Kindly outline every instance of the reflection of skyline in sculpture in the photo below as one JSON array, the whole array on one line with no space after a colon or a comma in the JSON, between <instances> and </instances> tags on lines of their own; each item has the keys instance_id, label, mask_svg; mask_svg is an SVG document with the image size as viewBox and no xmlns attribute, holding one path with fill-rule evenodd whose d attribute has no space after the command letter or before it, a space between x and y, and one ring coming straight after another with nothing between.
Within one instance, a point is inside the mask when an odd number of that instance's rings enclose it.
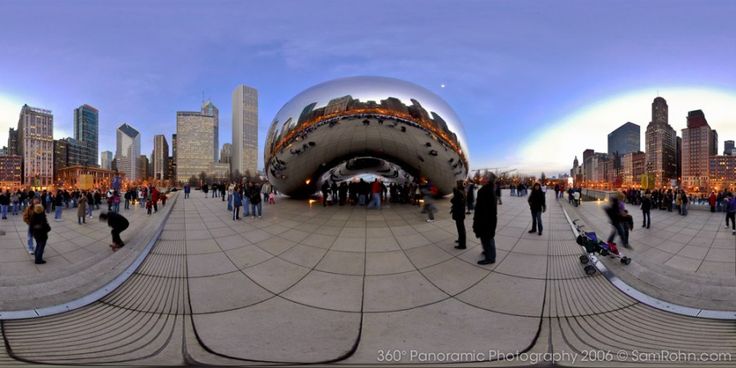
<instances>
[{"instance_id":1,"label":"reflection of skyline in sculpture","mask_svg":"<svg viewBox=\"0 0 736 368\"><path fill-rule=\"evenodd\" d=\"M402 183L426 179L431 181L441 194L450 193L457 180L465 180L468 170L468 160L461 123L452 109L438 96L419 86L397 79L377 77L353 77L329 81L307 89L290 100L280 109L269 128L264 155L266 174L275 188L289 195L306 196L314 192L323 181L342 181L366 174L383 177L387 181Z\"/></svg>"},{"instance_id":2,"label":"reflection of skyline in sculpture","mask_svg":"<svg viewBox=\"0 0 736 368\"><path fill-rule=\"evenodd\" d=\"M304 107L300 114L299 119L295 122L290 118L284 122L275 139L271 139L272 135L270 130L267 146L271 152L278 151L291 141L301 131L317 123L331 118L355 115L370 114L387 115L404 119L415 122L428 129L442 138L467 161L459 145L457 135L451 131L443 118L435 112L430 113L415 99L410 99L412 104L407 106L399 98L391 97L381 100L379 104L372 100L363 101L353 98L350 94L330 100L324 107L315 108L319 102L313 102ZM278 126L278 121L274 120L271 129Z\"/></svg>"}]
</instances>

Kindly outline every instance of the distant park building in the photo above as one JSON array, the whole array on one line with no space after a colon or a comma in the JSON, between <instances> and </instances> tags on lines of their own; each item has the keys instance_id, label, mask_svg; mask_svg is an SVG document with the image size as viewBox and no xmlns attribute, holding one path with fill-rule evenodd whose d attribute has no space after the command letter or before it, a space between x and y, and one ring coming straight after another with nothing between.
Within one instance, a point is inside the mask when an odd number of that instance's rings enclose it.
<instances>
[{"instance_id":1,"label":"distant park building","mask_svg":"<svg viewBox=\"0 0 736 368\"><path fill-rule=\"evenodd\" d=\"M682 184L686 189L691 190L696 188L700 190L705 190L708 186L710 160L715 146L713 139L718 136L714 135L702 111L700 110L689 111L687 118L687 128L682 129Z\"/></svg>"},{"instance_id":2,"label":"distant park building","mask_svg":"<svg viewBox=\"0 0 736 368\"><path fill-rule=\"evenodd\" d=\"M608 134L608 155L610 156L615 155L622 156L628 153L640 151L640 142L641 128L639 125L629 122L628 122Z\"/></svg>"},{"instance_id":3,"label":"distant park building","mask_svg":"<svg viewBox=\"0 0 736 368\"><path fill-rule=\"evenodd\" d=\"M21 110L18 125L18 153L22 158L23 184L35 187L47 187L53 184L53 164L54 154L53 131L53 116L52 111L24 105Z\"/></svg>"},{"instance_id":4,"label":"distant park building","mask_svg":"<svg viewBox=\"0 0 736 368\"><path fill-rule=\"evenodd\" d=\"M86 189L97 188L109 188L112 183L113 178L117 175L124 176L124 174L120 173L119 174L114 171L101 168L78 165L74 165L58 170L58 181L63 183L64 187ZM90 181L84 185L81 185L80 180L87 179Z\"/></svg>"},{"instance_id":5,"label":"distant park building","mask_svg":"<svg viewBox=\"0 0 736 368\"><path fill-rule=\"evenodd\" d=\"M724 189L732 191L736 190L736 155L719 155L709 157L709 185L712 191L713 190L719 191Z\"/></svg>"},{"instance_id":6,"label":"distant park building","mask_svg":"<svg viewBox=\"0 0 736 368\"><path fill-rule=\"evenodd\" d=\"M668 107L665 99L661 97L656 97L652 104L652 120L647 126L645 138L646 166L646 172L654 176L655 186L659 187L664 186L669 186L672 179L677 179L677 136L676 131L668 124Z\"/></svg>"},{"instance_id":7,"label":"distant park building","mask_svg":"<svg viewBox=\"0 0 736 368\"><path fill-rule=\"evenodd\" d=\"M176 180L182 182L187 182L193 176L198 177L203 172L207 173L213 163L217 162L218 141L217 137L218 131L218 109L209 101L204 104L200 112L177 112L177 126L175 150L176 170Z\"/></svg>"},{"instance_id":8,"label":"distant park building","mask_svg":"<svg viewBox=\"0 0 736 368\"><path fill-rule=\"evenodd\" d=\"M101 158L100 160L102 169L110 170L112 169L113 153L110 151L103 151L101 154Z\"/></svg>"},{"instance_id":9,"label":"distant park building","mask_svg":"<svg viewBox=\"0 0 736 368\"><path fill-rule=\"evenodd\" d=\"M156 180L164 180L169 178L169 147L165 135L156 135L154 138L154 148L152 157L153 165L153 171L151 176Z\"/></svg>"},{"instance_id":10,"label":"distant park building","mask_svg":"<svg viewBox=\"0 0 736 368\"><path fill-rule=\"evenodd\" d=\"M621 159L622 165L622 182L623 186L628 187L639 185L641 181L641 177L645 172L645 152L630 152L623 155Z\"/></svg>"},{"instance_id":11,"label":"distant park building","mask_svg":"<svg viewBox=\"0 0 736 368\"><path fill-rule=\"evenodd\" d=\"M132 181L137 181L139 172L138 167L138 162L140 154L140 133L135 129L126 123L123 124L117 129L115 162L116 166L115 169L125 174L126 178Z\"/></svg>"},{"instance_id":12,"label":"distant park building","mask_svg":"<svg viewBox=\"0 0 736 368\"><path fill-rule=\"evenodd\" d=\"M0 189L12 189L21 186L22 176L22 157L18 155L4 155L0 157Z\"/></svg>"}]
</instances>

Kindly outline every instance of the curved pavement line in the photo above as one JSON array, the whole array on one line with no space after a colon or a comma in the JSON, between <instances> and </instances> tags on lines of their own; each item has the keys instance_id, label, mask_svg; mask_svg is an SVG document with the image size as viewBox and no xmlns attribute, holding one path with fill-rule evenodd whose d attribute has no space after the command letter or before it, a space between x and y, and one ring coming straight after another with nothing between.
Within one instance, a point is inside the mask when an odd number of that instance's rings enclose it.
<instances>
[{"instance_id":1,"label":"curved pavement line","mask_svg":"<svg viewBox=\"0 0 736 368\"><path fill-rule=\"evenodd\" d=\"M68 302L47 307L13 311L0 311L0 321L5 320L12 320L36 318L58 314L78 309L96 302L100 300L111 293L125 282L138 268L143 262L158 240L162 232L170 214L178 198L178 194L167 208L161 223L156 229L151 238L132 263L120 274L107 284L96 290L84 296Z\"/></svg>"},{"instance_id":2,"label":"curved pavement line","mask_svg":"<svg viewBox=\"0 0 736 368\"><path fill-rule=\"evenodd\" d=\"M596 268L608 281L625 294L637 301L654 308L664 311L680 315L699 318L723 320L736 320L736 312L734 311L705 309L689 307L668 302L651 296L635 288L628 284L609 270L597 256L593 255L590 257L593 264ZM580 234L576 228L562 203L559 204L570 227L575 238Z\"/></svg>"}]
</instances>

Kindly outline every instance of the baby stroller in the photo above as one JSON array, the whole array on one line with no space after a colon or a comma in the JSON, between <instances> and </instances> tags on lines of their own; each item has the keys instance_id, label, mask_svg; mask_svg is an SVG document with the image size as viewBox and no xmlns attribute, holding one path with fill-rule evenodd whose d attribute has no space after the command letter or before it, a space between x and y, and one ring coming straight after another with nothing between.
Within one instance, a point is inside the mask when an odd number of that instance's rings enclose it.
<instances>
[{"instance_id":1,"label":"baby stroller","mask_svg":"<svg viewBox=\"0 0 736 368\"><path fill-rule=\"evenodd\" d=\"M579 234L575 241L585 249L585 253L579 257L580 261L584 265L584 271L589 275L596 273L596 269L591 263L595 260L591 257L596 253L602 256L607 256L619 258L621 263L625 265L629 265L632 259L620 253L615 243L611 242L607 242L600 240L595 232L589 232L583 231L584 225L580 225L577 223L580 219L575 219L573 222Z\"/></svg>"}]
</instances>

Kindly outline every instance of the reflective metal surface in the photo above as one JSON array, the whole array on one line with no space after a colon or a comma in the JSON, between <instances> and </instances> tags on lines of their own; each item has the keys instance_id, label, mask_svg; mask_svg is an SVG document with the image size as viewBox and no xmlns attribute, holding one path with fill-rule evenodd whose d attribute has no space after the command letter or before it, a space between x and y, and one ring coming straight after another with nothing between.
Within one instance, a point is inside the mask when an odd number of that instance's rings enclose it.
<instances>
[{"instance_id":1,"label":"reflective metal surface","mask_svg":"<svg viewBox=\"0 0 736 368\"><path fill-rule=\"evenodd\" d=\"M307 89L285 104L274 119L267 135L264 159L267 175L272 184L281 192L295 196L309 195L318 189L323 179L341 181L362 173L370 173L381 176L390 181L402 182L422 177L428 179L443 193L450 193L456 180L465 179L468 171L468 155L461 124L456 114L440 97L417 85L396 79L380 77L351 77L326 82Z\"/></svg>"}]
</instances>

